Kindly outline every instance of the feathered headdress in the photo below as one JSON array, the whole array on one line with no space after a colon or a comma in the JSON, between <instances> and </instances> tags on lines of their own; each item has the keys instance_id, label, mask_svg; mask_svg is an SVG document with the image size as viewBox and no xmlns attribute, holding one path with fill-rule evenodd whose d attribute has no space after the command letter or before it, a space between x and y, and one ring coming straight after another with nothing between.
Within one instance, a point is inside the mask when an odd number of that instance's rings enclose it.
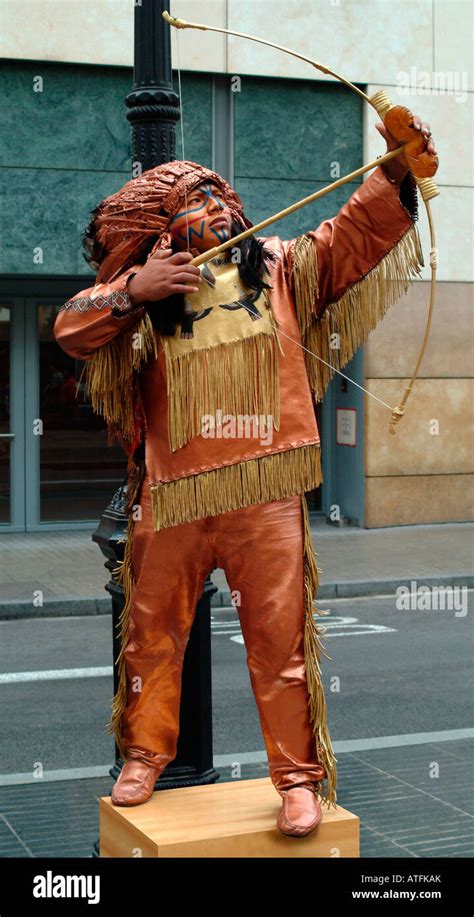
<instances>
[{"instance_id":1,"label":"feathered headdress","mask_svg":"<svg viewBox=\"0 0 474 917\"><path fill-rule=\"evenodd\" d=\"M158 237L150 253L171 247L172 236L169 230L169 223L182 206L185 195L204 180L213 181L219 188L232 215L245 229L254 225L245 217L241 199L224 178L214 171L192 161L174 160L146 171L128 182L117 192L107 198L94 210L84 243L92 267L98 268L97 283L109 282L130 265L138 260L152 237Z\"/></svg>"}]
</instances>

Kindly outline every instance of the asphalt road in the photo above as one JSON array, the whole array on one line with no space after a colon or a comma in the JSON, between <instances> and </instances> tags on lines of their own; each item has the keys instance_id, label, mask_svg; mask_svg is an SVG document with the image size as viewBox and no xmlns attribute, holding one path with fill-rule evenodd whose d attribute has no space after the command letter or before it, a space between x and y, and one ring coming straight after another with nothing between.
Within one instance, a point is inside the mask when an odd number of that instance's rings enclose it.
<instances>
[{"instance_id":1,"label":"asphalt road","mask_svg":"<svg viewBox=\"0 0 474 917\"><path fill-rule=\"evenodd\" d=\"M321 602L319 607L332 609L330 617L322 620L327 629L325 644L332 661L322 659L329 723L333 741L464 728L472 726L473 676L472 610L455 614L456 610L397 610L394 597L372 597L368 598ZM45 770L111 765L114 757L114 742L104 731L113 692L112 675L99 674L94 677L38 678L0 683L1 774L29 773L39 761ZM0 621L0 671L11 678L14 674L112 666L110 616ZM235 611L213 611L213 639L214 754L262 751L264 745L247 669L245 651ZM329 690L330 678L335 675L341 680L339 692Z\"/></svg>"}]
</instances>

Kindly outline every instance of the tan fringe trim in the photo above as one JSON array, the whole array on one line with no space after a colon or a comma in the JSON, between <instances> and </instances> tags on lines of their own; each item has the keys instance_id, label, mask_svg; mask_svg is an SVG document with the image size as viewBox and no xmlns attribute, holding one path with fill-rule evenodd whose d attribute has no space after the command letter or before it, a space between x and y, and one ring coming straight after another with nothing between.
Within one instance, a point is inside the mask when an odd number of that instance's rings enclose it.
<instances>
[{"instance_id":1,"label":"tan fringe trim","mask_svg":"<svg viewBox=\"0 0 474 917\"><path fill-rule=\"evenodd\" d=\"M150 351L157 355L156 336L149 316L147 312L139 321L123 334L118 335L92 353L84 365L86 395L90 397L93 411L103 415L108 423L116 424L125 439L131 440L134 430L134 407L131 395L133 372L139 369L142 363L147 361ZM137 339L136 334L141 334L140 347L133 346Z\"/></svg>"},{"instance_id":2,"label":"tan fringe trim","mask_svg":"<svg viewBox=\"0 0 474 917\"><path fill-rule=\"evenodd\" d=\"M135 522L131 513L128 520L126 543L123 561L119 561L113 572L115 576L115 582L123 586L125 598L124 606L118 620L117 625L121 648L117 657L118 673L118 685L116 693L112 701L112 713L109 722L105 728L105 733L114 735L122 759L126 761L126 753L121 734L121 724L122 716L126 707L128 698L128 681L125 666L124 651L129 639L130 623L130 609L135 585L131 559Z\"/></svg>"},{"instance_id":3,"label":"tan fringe trim","mask_svg":"<svg viewBox=\"0 0 474 917\"><path fill-rule=\"evenodd\" d=\"M313 240L305 234L296 238L294 249L294 260L293 279L298 321L301 334L304 335L308 326L315 319L315 309L319 294L318 264Z\"/></svg>"},{"instance_id":4,"label":"tan fringe trim","mask_svg":"<svg viewBox=\"0 0 474 917\"><path fill-rule=\"evenodd\" d=\"M316 443L227 466L165 483L150 485L154 531L263 502L269 502L314 489L322 483L321 457L320 444Z\"/></svg>"},{"instance_id":5,"label":"tan fringe trim","mask_svg":"<svg viewBox=\"0 0 474 917\"><path fill-rule=\"evenodd\" d=\"M424 264L420 238L416 224L412 224L399 241L364 278L349 287L340 299L327 307L320 318L316 317L315 309L319 291L314 243L307 237L298 237L295 244L294 265L294 275L295 302L303 346L313 353L304 352L306 368L310 385L317 401L321 400L335 371L342 369L353 356L388 310L408 289ZM331 335L339 334L339 349L330 347ZM313 354L325 361L318 360Z\"/></svg>"},{"instance_id":6,"label":"tan fringe trim","mask_svg":"<svg viewBox=\"0 0 474 917\"><path fill-rule=\"evenodd\" d=\"M133 507L143 482L146 470L144 459L136 464L130 455L128 466L127 489L125 511L128 515L128 520L125 541L124 557L113 570L115 584L122 585L124 592L124 606L117 622L118 633L121 647L117 658L118 674L118 684L117 691L112 701L112 712L110 720L106 727L105 731L114 735L122 759L126 761L126 754L121 735L121 722L128 698L128 684L123 653L129 639L130 625L130 611L135 585L132 564L132 556L133 538L135 530L135 521L133 517Z\"/></svg>"},{"instance_id":7,"label":"tan fringe trim","mask_svg":"<svg viewBox=\"0 0 474 917\"><path fill-rule=\"evenodd\" d=\"M322 653L329 660L320 639L326 631L313 620L313 602L316 598L319 586L319 570L317 564L317 554L313 550L307 503L304 494L302 498L304 525L304 579L305 601L304 650L309 695L310 716L314 732L318 762L325 767L327 775L327 790L325 794L323 780L318 781L318 794L328 806L332 805L337 809L336 800L337 770L335 757L327 722L327 710L320 663ZM326 615L330 612L316 609L317 615Z\"/></svg>"},{"instance_id":8,"label":"tan fringe trim","mask_svg":"<svg viewBox=\"0 0 474 917\"><path fill-rule=\"evenodd\" d=\"M168 339L164 336L163 343L166 357L168 402L168 434L170 450L173 452L185 445L191 438L202 433L203 415L212 415L215 419L217 410L222 410L223 414L242 415L255 414L273 417L273 429L280 430L280 400L278 341L274 332L272 334L262 333L224 344L202 348L171 358Z\"/></svg>"}]
</instances>

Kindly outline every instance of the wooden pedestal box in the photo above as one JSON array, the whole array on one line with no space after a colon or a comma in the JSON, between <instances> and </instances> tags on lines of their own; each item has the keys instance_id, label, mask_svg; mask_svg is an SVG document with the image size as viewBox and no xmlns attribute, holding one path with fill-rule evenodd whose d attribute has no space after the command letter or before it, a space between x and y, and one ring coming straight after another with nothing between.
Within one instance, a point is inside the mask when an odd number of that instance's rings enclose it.
<instances>
[{"instance_id":1,"label":"wooden pedestal box","mask_svg":"<svg viewBox=\"0 0 474 917\"><path fill-rule=\"evenodd\" d=\"M137 806L125 807L113 805L109 796L100 798L100 857L109 857L359 857L359 818L340 806L335 809L323 805L322 822L308 836L303 838L284 836L275 823L283 801L268 778L229 782L160 791L155 791L147 802Z\"/></svg>"}]
</instances>

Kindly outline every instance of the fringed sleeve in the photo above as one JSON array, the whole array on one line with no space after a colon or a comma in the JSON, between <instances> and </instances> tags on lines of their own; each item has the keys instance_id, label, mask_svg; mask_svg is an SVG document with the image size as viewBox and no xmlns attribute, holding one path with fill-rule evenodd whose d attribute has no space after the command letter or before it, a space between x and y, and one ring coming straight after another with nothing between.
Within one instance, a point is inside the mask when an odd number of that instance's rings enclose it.
<instances>
[{"instance_id":1,"label":"fringed sleeve","mask_svg":"<svg viewBox=\"0 0 474 917\"><path fill-rule=\"evenodd\" d=\"M416 220L418 219L416 183L409 171L400 184L390 179L382 166L378 166L353 194L335 217L325 221L315 230L284 243L287 259L287 275L293 291L298 321L302 337L309 382L317 402L321 400L335 369L342 369L368 337L391 305L398 301L419 274L424 263ZM322 358L318 361L307 350Z\"/></svg>"},{"instance_id":2,"label":"fringed sleeve","mask_svg":"<svg viewBox=\"0 0 474 917\"><path fill-rule=\"evenodd\" d=\"M109 283L97 284L80 292L62 306L56 318L54 329L55 338L65 352L79 360L84 360L85 394L90 397L93 411L104 416L110 430L117 431L127 442L133 442L136 436L136 390L134 374L148 358L151 353L158 355L155 334L148 312L142 305L133 306L127 291L128 280L140 267L135 265Z\"/></svg>"}]
</instances>

